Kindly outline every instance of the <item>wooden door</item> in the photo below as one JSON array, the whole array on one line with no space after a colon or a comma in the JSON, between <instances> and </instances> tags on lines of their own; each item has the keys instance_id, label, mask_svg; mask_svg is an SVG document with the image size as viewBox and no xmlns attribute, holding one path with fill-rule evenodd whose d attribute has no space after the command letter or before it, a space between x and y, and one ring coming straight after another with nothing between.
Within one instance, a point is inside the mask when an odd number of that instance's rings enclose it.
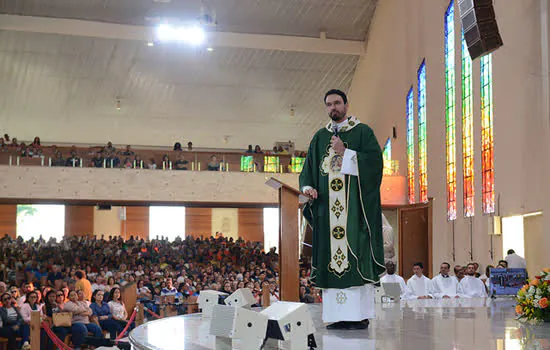
<instances>
[{"instance_id":1,"label":"wooden door","mask_svg":"<svg viewBox=\"0 0 550 350\"><path fill-rule=\"evenodd\" d=\"M422 262L424 266L424 275L431 278L432 264L432 229L431 216L432 208L430 203L423 205L417 205L399 209L400 230L399 231L399 272L406 280L412 276L412 267L415 262Z\"/></svg>"}]
</instances>

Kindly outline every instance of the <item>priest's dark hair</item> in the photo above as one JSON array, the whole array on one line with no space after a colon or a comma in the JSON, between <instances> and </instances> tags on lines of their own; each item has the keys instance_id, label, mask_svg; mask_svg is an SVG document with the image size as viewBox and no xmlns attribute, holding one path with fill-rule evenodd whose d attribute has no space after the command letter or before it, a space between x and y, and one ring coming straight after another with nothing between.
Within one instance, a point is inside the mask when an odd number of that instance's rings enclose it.
<instances>
[{"instance_id":1,"label":"priest's dark hair","mask_svg":"<svg viewBox=\"0 0 550 350\"><path fill-rule=\"evenodd\" d=\"M342 97L344 104L346 104L348 103L348 99L346 94L342 91L337 89L332 89L327 92L326 93L324 97L324 103L326 103L326 98L330 95L338 95L341 97Z\"/></svg>"},{"instance_id":2,"label":"priest's dark hair","mask_svg":"<svg viewBox=\"0 0 550 350\"><path fill-rule=\"evenodd\" d=\"M420 267L422 270L424 267L422 262L415 262L413 265L413 267L416 266Z\"/></svg>"},{"instance_id":3,"label":"priest's dark hair","mask_svg":"<svg viewBox=\"0 0 550 350\"><path fill-rule=\"evenodd\" d=\"M512 249L509 249L507 252L508 255L513 254L516 252Z\"/></svg>"},{"instance_id":4,"label":"priest's dark hair","mask_svg":"<svg viewBox=\"0 0 550 350\"><path fill-rule=\"evenodd\" d=\"M450 265L448 262L444 262L443 261L442 266L443 264L448 265L446 266L450 269L451 266Z\"/></svg>"}]
</instances>

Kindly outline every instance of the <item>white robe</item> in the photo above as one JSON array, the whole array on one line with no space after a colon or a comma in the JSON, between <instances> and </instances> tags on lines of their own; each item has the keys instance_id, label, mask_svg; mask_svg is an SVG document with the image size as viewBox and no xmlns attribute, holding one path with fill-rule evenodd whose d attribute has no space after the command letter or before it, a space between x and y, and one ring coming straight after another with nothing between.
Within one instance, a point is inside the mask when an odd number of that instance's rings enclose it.
<instances>
[{"instance_id":1,"label":"white robe","mask_svg":"<svg viewBox=\"0 0 550 350\"><path fill-rule=\"evenodd\" d=\"M382 277L381 276L380 282L383 283L399 283L401 287L401 294L400 296L402 300L405 300L411 297L412 297L412 293L407 286L404 279L400 276L395 274L391 275L387 274Z\"/></svg>"},{"instance_id":2,"label":"white robe","mask_svg":"<svg viewBox=\"0 0 550 350\"><path fill-rule=\"evenodd\" d=\"M457 288L459 283L458 279L454 276L443 277L440 273L432 279L432 283L434 288L434 294L436 298L441 299L445 296L452 297L450 298L457 296Z\"/></svg>"},{"instance_id":3,"label":"white robe","mask_svg":"<svg viewBox=\"0 0 550 350\"><path fill-rule=\"evenodd\" d=\"M418 277L414 274L407 282L407 286L411 291L414 297L419 298L417 297L427 296L434 297L433 285L430 279L425 276Z\"/></svg>"},{"instance_id":4,"label":"white robe","mask_svg":"<svg viewBox=\"0 0 550 350\"><path fill-rule=\"evenodd\" d=\"M483 298L487 297L487 293L485 285L481 280L473 276L465 276L460 282L457 289L458 294L460 297L471 298Z\"/></svg>"}]
</instances>

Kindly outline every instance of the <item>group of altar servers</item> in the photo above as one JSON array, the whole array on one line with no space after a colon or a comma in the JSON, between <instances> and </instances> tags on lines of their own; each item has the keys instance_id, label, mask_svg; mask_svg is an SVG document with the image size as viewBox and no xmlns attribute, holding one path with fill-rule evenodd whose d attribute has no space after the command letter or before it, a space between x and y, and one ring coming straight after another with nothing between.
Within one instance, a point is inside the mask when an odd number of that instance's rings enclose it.
<instances>
[{"instance_id":1,"label":"group of altar servers","mask_svg":"<svg viewBox=\"0 0 550 350\"><path fill-rule=\"evenodd\" d=\"M386 263L387 273L381 279L381 283L399 283L401 287L401 300L422 299L470 298L484 298L488 296L486 284L480 278L476 277L476 268L474 264L468 264L464 276L460 275L460 279L449 274L451 266L447 263L442 263L440 269L440 273L432 279L423 275L423 264L419 262L414 264L413 269L414 274L406 283L403 278L395 273L395 264L390 261Z\"/></svg>"}]
</instances>

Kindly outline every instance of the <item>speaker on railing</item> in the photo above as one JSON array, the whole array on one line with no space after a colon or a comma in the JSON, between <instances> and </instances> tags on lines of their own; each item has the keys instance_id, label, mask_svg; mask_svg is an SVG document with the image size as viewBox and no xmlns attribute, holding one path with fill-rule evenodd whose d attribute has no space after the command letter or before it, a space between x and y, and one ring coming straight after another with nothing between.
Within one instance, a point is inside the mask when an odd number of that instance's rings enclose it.
<instances>
[{"instance_id":1,"label":"speaker on railing","mask_svg":"<svg viewBox=\"0 0 550 350\"><path fill-rule=\"evenodd\" d=\"M503 45L503 42L499 32L492 0L458 0L462 27L466 43L472 60L494 51Z\"/></svg>"}]
</instances>

